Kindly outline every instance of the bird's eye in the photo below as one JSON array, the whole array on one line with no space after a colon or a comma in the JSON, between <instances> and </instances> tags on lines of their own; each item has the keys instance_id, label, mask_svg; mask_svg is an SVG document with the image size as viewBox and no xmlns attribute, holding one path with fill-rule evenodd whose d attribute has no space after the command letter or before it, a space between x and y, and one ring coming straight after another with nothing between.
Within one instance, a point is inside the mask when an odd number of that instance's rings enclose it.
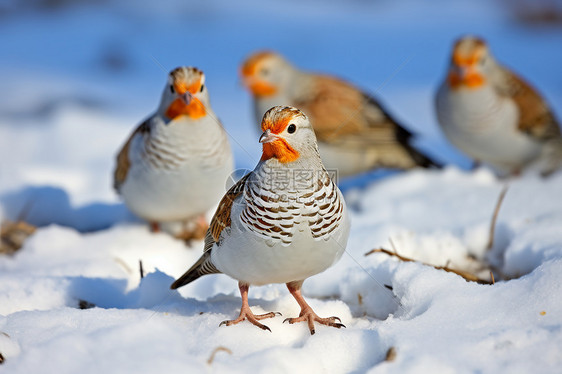
<instances>
[{"instance_id":1,"label":"bird's eye","mask_svg":"<svg viewBox=\"0 0 562 374\"><path fill-rule=\"evenodd\" d=\"M200 92L203 92L205 86L204 85L203 83L200 88Z\"/></svg>"},{"instance_id":2,"label":"bird's eye","mask_svg":"<svg viewBox=\"0 0 562 374\"><path fill-rule=\"evenodd\" d=\"M480 66L481 65L484 65L485 64L487 59L485 58L487 57L481 57L479 61Z\"/></svg>"},{"instance_id":3,"label":"bird's eye","mask_svg":"<svg viewBox=\"0 0 562 374\"><path fill-rule=\"evenodd\" d=\"M265 76L269 74L269 70L266 68L262 68L260 71L261 75Z\"/></svg>"},{"instance_id":4,"label":"bird's eye","mask_svg":"<svg viewBox=\"0 0 562 374\"><path fill-rule=\"evenodd\" d=\"M296 130L296 125L294 124L290 124L287 129L287 132L291 134L295 132Z\"/></svg>"},{"instance_id":5,"label":"bird's eye","mask_svg":"<svg viewBox=\"0 0 562 374\"><path fill-rule=\"evenodd\" d=\"M170 85L170 91L173 95L175 93L174 86L172 85Z\"/></svg>"}]
</instances>

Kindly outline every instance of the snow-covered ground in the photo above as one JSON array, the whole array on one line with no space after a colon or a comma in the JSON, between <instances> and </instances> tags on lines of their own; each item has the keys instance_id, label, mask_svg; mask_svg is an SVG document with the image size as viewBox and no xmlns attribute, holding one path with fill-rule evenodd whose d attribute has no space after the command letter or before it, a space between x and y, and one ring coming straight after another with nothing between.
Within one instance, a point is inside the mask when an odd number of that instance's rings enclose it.
<instances>
[{"instance_id":1,"label":"snow-covered ground","mask_svg":"<svg viewBox=\"0 0 562 374\"><path fill-rule=\"evenodd\" d=\"M300 1L196 2L170 0L142 6L130 0L76 4L42 11L21 6L43 2L0 2L0 219L15 219L20 215L40 228L14 257L0 256L0 353L5 359L0 371L12 373L235 372L512 373L556 373L562 365L562 171L545 180L531 175L500 181L487 169L466 171L471 162L452 148L439 133L433 112L433 93L443 75L452 41L464 32L477 33L488 39L497 57L535 83L562 118L562 27L543 25L533 26L518 24L501 1ZM406 126L420 134L419 146L450 165L442 170L417 170L384 176L380 172L341 182L352 216L352 230L346 254L333 268L304 282L304 294L320 316L338 315L347 328L339 330L319 325L313 337L305 325L281 324L284 318L298 314L299 308L282 284L250 288L250 304L255 311L279 311L284 315L265 322L273 332L262 331L248 323L218 328L219 322L236 317L241 303L235 281L223 275L207 276L177 291L169 291L169 284L201 255L202 242L193 242L191 248L163 233L155 234L128 212L110 187L115 153L133 127L156 106L168 69L180 65L196 65L205 71L213 106L229 133L238 168L253 168L260 154L249 97L237 82L237 67L248 53L263 47L279 50L300 67L340 75L377 94ZM469 270L485 278L490 274L478 264L489 263L501 280L492 285L470 284L458 276L417 263L403 263L384 254L363 255L373 248L392 248L391 241L399 254L436 265ZM498 217L493 248L487 251L490 222L498 196L505 185L510 185ZM384 361L390 346L395 348L395 360ZM79 309L80 300L96 305L92 309ZM141 281L139 259L147 274ZM219 346L213 361L207 360Z\"/></svg>"}]
</instances>

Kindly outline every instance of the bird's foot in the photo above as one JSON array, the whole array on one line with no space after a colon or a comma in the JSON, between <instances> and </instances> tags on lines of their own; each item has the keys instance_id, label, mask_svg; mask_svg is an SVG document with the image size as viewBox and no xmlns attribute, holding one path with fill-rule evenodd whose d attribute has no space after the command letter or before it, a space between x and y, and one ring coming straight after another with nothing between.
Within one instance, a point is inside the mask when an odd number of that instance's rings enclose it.
<instances>
[{"instance_id":1,"label":"bird's foot","mask_svg":"<svg viewBox=\"0 0 562 374\"><path fill-rule=\"evenodd\" d=\"M271 331L269 327L257 321L268 318L272 318L278 315L281 316L281 313L277 312L271 312L259 315L253 314L249 307L245 308L243 307L238 318L234 320L230 320L222 321L219 326L225 325L228 326L234 325L245 320L247 320L254 325L264 330Z\"/></svg>"},{"instance_id":2,"label":"bird's foot","mask_svg":"<svg viewBox=\"0 0 562 374\"><path fill-rule=\"evenodd\" d=\"M206 220L204 215L201 215L195 220L188 222L185 226L184 230L175 236L178 239L184 240L189 246L192 240L202 240L205 238L207 230L209 226Z\"/></svg>"},{"instance_id":3,"label":"bird's foot","mask_svg":"<svg viewBox=\"0 0 562 374\"><path fill-rule=\"evenodd\" d=\"M150 226L151 232L155 233L159 233L161 230L160 224L157 222L150 222Z\"/></svg>"},{"instance_id":4,"label":"bird's foot","mask_svg":"<svg viewBox=\"0 0 562 374\"><path fill-rule=\"evenodd\" d=\"M320 317L310 308L303 309L299 315L299 317L293 318L288 318L283 321L283 323L287 322L290 324L301 322L308 322L308 325L311 335L315 335L315 331L314 322L316 322L324 325L331 326L336 328L347 327L342 324L340 318L334 316L325 318Z\"/></svg>"}]
</instances>

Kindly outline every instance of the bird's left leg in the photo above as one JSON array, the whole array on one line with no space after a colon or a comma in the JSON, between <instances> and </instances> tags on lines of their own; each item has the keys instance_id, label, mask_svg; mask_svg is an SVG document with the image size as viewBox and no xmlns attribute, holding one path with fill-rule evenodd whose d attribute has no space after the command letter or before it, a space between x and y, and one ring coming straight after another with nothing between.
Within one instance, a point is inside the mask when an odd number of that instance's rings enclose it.
<instances>
[{"instance_id":1,"label":"bird's left leg","mask_svg":"<svg viewBox=\"0 0 562 374\"><path fill-rule=\"evenodd\" d=\"M225 325L230 326L238 323L244 320L247 320L256 326L264 330L267 330L271 332L270 328L258 322L258 321L262 319L274 317L281 314L277 312L270 312L265 314L259 315L254 315L250 308L248 301L248 293L249 285L241 282L239 282L239 287L242 299L242 305L239 317L234 320L230 320L221 322L219 326Z\"/></svg>"},{"instance_id":2,"label":"bird's left leg","mask_svg":"<svg viewBox=\"0 0 562 374\"><path fill-rule=\"evenodd\" d=\"M153 233L159 233L161 230L160 224L157 222L150 222L150 228Z\"/></svg>"},{"instance_id":3,"label":"bird's left leg","mask_svg":"<svg viewBox=\"0 0 562 374\"><path fill-rule=\"evenodd\" d=\"M301 293L301 288L304 281L288 282L287 287L301 308L301 311L298 318L287 318L282 322L289 322L290 324L307 321L311 335L315 334L314 322L338 328L345 327L345 325L341 324L341 320L335 316L324 318L319 317L307 303Z\"/></svg>"}]
</instances>

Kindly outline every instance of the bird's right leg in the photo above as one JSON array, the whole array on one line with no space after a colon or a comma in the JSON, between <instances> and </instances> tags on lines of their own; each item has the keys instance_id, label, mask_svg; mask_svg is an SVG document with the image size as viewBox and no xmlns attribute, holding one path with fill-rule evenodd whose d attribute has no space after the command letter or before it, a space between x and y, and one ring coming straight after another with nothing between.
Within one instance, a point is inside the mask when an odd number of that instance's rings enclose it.
<instances>
[{"instance_id":1,"label":"bird's right leg","mask_svg":"<svg viewBox=\"0 0 562 374\"><path fill-rule=\"evenodd\" d=\"M150 222L150 228L153 233L159 233L161 231L160 224L157 222Z\"/></svg>"},{"instance_id":2,"label":"bird's right leg","mask_svg":"<svg viewBox=\"0 0 562 374\"><path fill-rule=\"evenodd\" d=\"M251 310L249 306L248 299L248 293L249 285L241 282L239 282L239 287L241 295L242 301L242 305L239 317L234 320L229 320L221 322L219 326L225 325L230 326L238 323L244 320L247 320L256 326L264 330L271 331L270 328L258 322L258 321L262 319L274 317L281 314L277 312L270 312L265 314L259 315L254 315Z\"/></svg>"}]
</instances>

